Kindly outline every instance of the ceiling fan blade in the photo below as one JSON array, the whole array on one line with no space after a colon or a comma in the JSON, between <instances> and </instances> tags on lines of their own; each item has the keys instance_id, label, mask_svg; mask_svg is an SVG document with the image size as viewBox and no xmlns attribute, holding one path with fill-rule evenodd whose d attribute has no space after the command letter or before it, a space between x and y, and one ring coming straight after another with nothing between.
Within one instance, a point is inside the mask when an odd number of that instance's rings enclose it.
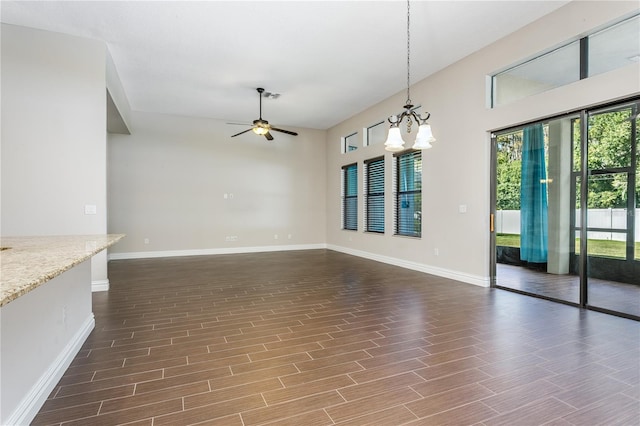
<instances>
[{"instance_id":1,"label":"ceiling fan blade","mask_svg":"<svg viewBox=\"0 0 640 426\"><path fill-rule=\"evenodd\" d=\"M230 137L235 137L250 131L253 129L251 128L248 129L233 135Z\"/></svg>"},{"instance_id":2,"label":"ceiling fan blade","mask_svg":"<svg viewBox=\"0 0 640 426\"><path fill-rule=\"evenodd\" d=\"M288 134L296 136L298 135L298 133L291 131L277 128L273 127L271 127L271 131L272 130Z\"/></svg>"},{"instance_id":3,"label":"ceiling fan blade","mask_svg":"<svg viewBox=\"0 0 640 426\"><path fill-rule=\"evenodd\" d=\"M244 123L230 122L225 123L228 125L238 125L247 126L251 126L251 123Z\"/></svg>"},{"instance_id":4,"label":"ceiling fan blade","mask_svg":"<svg viewBox=\"0 0 640 426\"><path fill-rule=\"evenodd\" d=\"M268 132L267 131L264 135L266 139L270 141L274 139L272 135Z\"/></svg>"}]
</instances>

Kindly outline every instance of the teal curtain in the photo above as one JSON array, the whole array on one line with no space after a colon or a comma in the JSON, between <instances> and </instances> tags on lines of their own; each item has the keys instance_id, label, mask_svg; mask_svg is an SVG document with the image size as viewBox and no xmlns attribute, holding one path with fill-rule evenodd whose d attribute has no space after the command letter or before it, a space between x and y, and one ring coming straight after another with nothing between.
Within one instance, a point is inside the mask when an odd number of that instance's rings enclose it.
<instances>
[{"instance_id":1,"label":"teal curtain","mask_svg":"<svg viewBox=\"0 0 640 426\"><path fill-rule=\"evenodd\" d=\"M521 260L534 263L547 263L548 231L548 213L544 137L542 124L536 124L524 128L523 133L521 193L521 232L520 236L521 242L520 254Z\"/></svg>"}]
</instances>

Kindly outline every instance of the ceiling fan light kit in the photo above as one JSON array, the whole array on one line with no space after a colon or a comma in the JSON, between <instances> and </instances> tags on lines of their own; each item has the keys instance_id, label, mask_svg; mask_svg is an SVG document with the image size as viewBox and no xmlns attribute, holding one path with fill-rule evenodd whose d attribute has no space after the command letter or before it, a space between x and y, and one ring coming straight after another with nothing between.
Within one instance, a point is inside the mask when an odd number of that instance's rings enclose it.
<instances>
[{"instance_id":1,"label":"ceiling fan light kit","mask_svg":"<svg viewBox=\"0 0 640 426\"><path fill-rule=\"evenodd\" d=\"M264 88L257 88L259 99L259 119L253 120L253 124L251 128L238 133L231 136L231 137L235 137L251 131L257 135L264 136L269 141L274 139L270 132L271 130L292 135L297 137L298 133L292 131L276 128L270 125L267 120L262 119L262 97L264 92ZM275 99L281 95L267 92L270 98Z\"/></svg>"},{"instance_id":2,"label":"ceiling fan light kit","mask_svg":"<svg viewBox=\"0 0 640 426\"><path fill-rule=\"evenodd\" d=\"M263 123L258 121L259 120L254 120L253 125L254 123L254 127L252 129L255 134L260 135L264 135L270 130L265 126L263 126Z\"/></svg>"},{"instance_id":3,"label":"ceiling fan light kit","mask_svg":"<svg viewBox=\"0 0 640 426\"><path fill-rule=\"evenodd\" d=\"M419 126L415 142L412 148L422 150L432 148L431 143L435 141L431 128L427 121L430 117L430 113L426 112L424 117L414 111L414 106L410 98L410 1L407 0L407 99L404 106L404 110L399 116L393 115L388 118L390 127L387 139L384 144L387 151L396 152L404 150L404 141L401 135L399 126L406 117L407 121L407 132L411 134L411 127L414 120Z\"/></svg>"}]
</instances>

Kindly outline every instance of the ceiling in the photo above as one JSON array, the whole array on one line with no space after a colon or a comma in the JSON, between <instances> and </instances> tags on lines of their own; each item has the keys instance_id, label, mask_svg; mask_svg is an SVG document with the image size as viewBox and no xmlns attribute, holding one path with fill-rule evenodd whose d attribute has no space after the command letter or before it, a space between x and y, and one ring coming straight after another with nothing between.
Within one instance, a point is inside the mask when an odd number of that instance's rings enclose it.
<instances>
[{"instance_id":1,"label":"ceiling","mask_svg":"<svg viewBox=\"0 0 640 426\"><path fill-rule=\"evenodd\" d=\"M35 2L2 0L0 18L2 22L102 40L108 47L133 110L219 119L236 122L250 122L258 116L257 86L282 95L277 99L263 99L263 117L275 125L326 129L406 88L406 1L110 1L43 1ZM411 83L416 82L564 5L569 1L423 1L411 2Z\"/></svg>"}]
</instances>

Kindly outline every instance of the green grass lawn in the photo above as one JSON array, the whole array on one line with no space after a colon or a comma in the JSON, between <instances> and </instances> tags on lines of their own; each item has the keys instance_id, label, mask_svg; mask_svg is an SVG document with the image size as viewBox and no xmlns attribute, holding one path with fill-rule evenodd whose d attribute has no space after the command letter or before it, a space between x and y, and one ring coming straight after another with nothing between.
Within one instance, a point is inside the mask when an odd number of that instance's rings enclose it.
<instances>
[{"instance_id":1,"label":"green grass lawn","mask_svg":"<svg viewBox=\"0 0 640 426\"><path fill-rule=\"evenodd\" d=\"M589 255L619 258L625 258L626 249L624 242L607 240L596 240L590 239L588 242L588 251ZM500 246L515 247L520 247L520 236L515 234L496 234L496 244ZM635 243L635 259L640 261L640 242ZM580 240L577 237L576 242L576 252L579 253Z\"/></svg>"},{"instance_id":2,"label":"green grass lawn","mask_svg":"<svg viewBox=\"0 0 640 426\"><path fill-rule=\"evenodd\" d=\"M506 234L496 233L496 245L500 246L513 247L520 247L520 234Z\"/></svg>"}]
</instances>

